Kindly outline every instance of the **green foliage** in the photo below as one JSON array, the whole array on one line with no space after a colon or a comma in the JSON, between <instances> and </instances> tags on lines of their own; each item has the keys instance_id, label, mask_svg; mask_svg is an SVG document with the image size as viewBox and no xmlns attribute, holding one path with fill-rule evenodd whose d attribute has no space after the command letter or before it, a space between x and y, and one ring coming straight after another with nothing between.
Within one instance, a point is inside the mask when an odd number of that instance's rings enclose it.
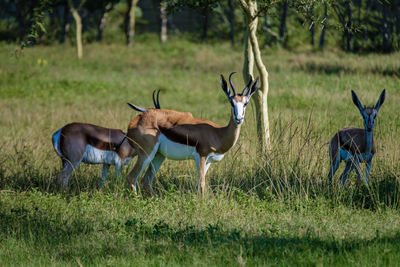
<instances>
[{"instance_id":1,"label":"green foliage","mask_svg":"<svg viewBox=\"0 0 400 267\"><path fill-rule=\"evenodd\" d=\"M31 21L31 25L30 30L27 36L26 35L26 39L21 41L21 49L22 49L35 43L35 42L38 38L40 34L44 34L47 32L45 27L44 22L45 15L49 12L51 12L51 0L41 0L40 2L39 0L39 5L33 9L33 17Z\"/></svg>"}]
</instances>

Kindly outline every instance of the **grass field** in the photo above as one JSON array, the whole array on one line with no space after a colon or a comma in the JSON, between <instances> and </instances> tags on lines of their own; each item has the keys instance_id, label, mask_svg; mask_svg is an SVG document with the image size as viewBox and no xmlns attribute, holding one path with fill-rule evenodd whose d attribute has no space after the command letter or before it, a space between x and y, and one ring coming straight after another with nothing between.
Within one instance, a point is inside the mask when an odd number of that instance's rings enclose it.
<instances>
[{"instance_id":1,"label":"grass field","mask_svg":"<svg viewBox=\"0 0 400 267\"><path fill-rule=\"evenodd\" d=\"M164 46L149 41L130 49L121 45L86 45L83 60L76 60L74 48L67 46L36 47L27 49L16 58L13 45L0 45L0 265L155 265L354 265L363 266L400 265L400 141L399 137L400 121L398 106L400 102L400 54L356 56L340 52L312 53L308 51L289 52L264 50L264 61L268 67L270 82L269 106L273 150L268 156L257 153L253 104L249 107L238 143L228 152L223 161L212 165L206 177L210 195L202 199L196 196L197 175L194 161L166 161L157 175L154 188L159 197L148 200L128 193L125 177L132 164L124 168L121 181L115 181L115 173L111 170L105 188L100 188L101 167L82 164L70 179L70 191L64 194L57 193L54 178L62 166L51 145L51 134L68 122L79 121L126 130L128 123L137 113L127 107L126 102L148 107L152 106L151 94L154 89L161 89L160 101L163 108L192 112L194 116L212 120L221 125L228 124L230 107L219 85L219 74L241 73L242 51L227 44L212 45L173 41ZM344 166L339 169L331 186L327 185L328 163L328 142L337 130L346 126L362 126L361 116L351 100L350 89L356 90L363 104L374 105L383 88L387 88L387 98L379 113L374 132L377 150L372 166L369 188L358 183L354 174L350 176L345 190L340 187L338 178ZM241 75L234 76L235 87L242 87Z\"/></svg>"}]
</instances>

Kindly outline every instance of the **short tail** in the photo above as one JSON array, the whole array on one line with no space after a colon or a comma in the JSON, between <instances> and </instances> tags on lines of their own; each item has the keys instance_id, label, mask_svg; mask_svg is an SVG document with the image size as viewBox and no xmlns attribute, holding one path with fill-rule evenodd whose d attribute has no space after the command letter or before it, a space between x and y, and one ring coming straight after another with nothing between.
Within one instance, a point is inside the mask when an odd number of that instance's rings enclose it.
<instances>
[{"instance_id":1,"label":"short tail","mask_svg":"<svg viewBox=\"0 0 400 267\"><path fill-rule=\"evenodd\" d=\"M64 157L61 151L60 146L60 141L61 133L62 129L59 129L59 130L55 132L52 136L52 140L53 146L56 152L59 156L63 158Z\"/></svg>"},{"instance_id":2,"label":"short tail","mask_svg":"<svg viewBox=\"0 0 400 267\"><path fill-rule=\"evenodd\" d=\"M335 134L333 138L331 140L329 146L329 157L330 163L329 174L328 176L331 181L332 179L332 178L338 167L340 162L340 151L339 138L338 134Z\"/></svg>"},{"instance_id":3,"label":"short tail","mask_svg":"<svg viewBox=\"0 0 400 267\"><path fill-rule=\"evenodd\" d=\"M340 161L340 149L338 137L338 134L335 134L335 135L332 139L329 145L329 155L332 166L334 164L338 164L337 161Z\"/></svg>"},{"instance_id":4,"label":"short tail","mask_svg":"<svg viewBox=\"0 0 400 267\"><path fill-rule=\"evenodd\" d=\"M138 106L134 105L130 103L127 103L129 106L130 107L135 110L141 112L146 112L147 110L148 109Z\"/></svg>"}]
</instances>

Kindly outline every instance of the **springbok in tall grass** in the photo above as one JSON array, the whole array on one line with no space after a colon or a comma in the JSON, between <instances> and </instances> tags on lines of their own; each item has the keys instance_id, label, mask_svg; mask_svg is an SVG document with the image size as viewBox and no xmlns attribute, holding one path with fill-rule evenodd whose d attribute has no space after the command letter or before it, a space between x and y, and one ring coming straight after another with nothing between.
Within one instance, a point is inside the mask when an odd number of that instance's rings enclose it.
<instances>
[{"instance_id":1,"label":"springbok in tall grass","mask_svg":"<svg viewBox=\"0 0 400 267\"><path fill-rule=\"evenodd\" d=\"M176 160L194 159L196 163L199 181L198 182L198 190L204 194L205 186L205 176L211 163L219 161L223 158L225 153L235 144L239 136L241 125L244 121L246 106L257 89L258 77L253 84L252 77L241 94L237 94L231 79L233 73L231 73L229 79L231 90L230 90L224 77L221 74L221 86L231 105L231 114L229 124L224 127L220 126L213 122L193 117L191 113L175 111L176 110L158 110L152 109L135 117L129 124L127 135L130 143L138 153L138 159L133 169L128 175L127 179L131 189L136 191L136 184L137 180L142 174L146 168L150 165L145 175L144 183L146 191L153 195L152 183L155 176L165 158Z\"/></svg>"},{"instance_id":2,"label":"springbok in tall grass","mask_svg":"<svg viewBox=\"0 0 400 267\"><path fill-rule=\"evenodd\" d=\"M116 169L116 178L118 181L121 167L129 163L137 154L135 150L131 146L126 138L126 134L122 130L106 128L91 124L74 122L64 126L52 135L52 140L53 146L56 152L61 159L63 167L61 173L57 176L57 180L59 187L67 188L69 177L80 164L82 162L89 164L103 164L102 177L100 185L104 185L110 165L114 165ZM157 102L154 98L155 90L153 93L153 102L156 109L160 109L159 100L159 90L157 94ZM142 111L146 111L145 108L131 105Z\"/></svg>"},{"instance_id":3,"label":"springbok in tall grass","mask_svg":"<svg viewBox=\"0 0 400 267\"><path fill-rule=\"evenodd\" d=\"M372 159L376 151L373 136L373 131L375 120L380 108L385 100L386 92L383 90L375 106L376 107L363 107L358 97L354 91L351 91L353 103L359 110L364 122L364 129L350 127L339 130L333 137L330 142L329 148L330 166L329 179L332 183L332 179L339 166L340 161L345 161L346 165L345 169L341 176L342 185L344 186L347 178L350 171L355 170L360 181L362 180L359 163L364 161L366 164L366 184L368 184L369 175L371 166Z\"/></svg>"}]
</instances>

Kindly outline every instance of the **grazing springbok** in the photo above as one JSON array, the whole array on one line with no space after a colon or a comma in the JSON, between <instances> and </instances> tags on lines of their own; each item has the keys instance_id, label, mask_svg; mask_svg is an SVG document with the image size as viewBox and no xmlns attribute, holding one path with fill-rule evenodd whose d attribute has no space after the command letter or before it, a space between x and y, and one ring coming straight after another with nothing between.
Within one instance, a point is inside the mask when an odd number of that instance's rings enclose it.
<instances>
[{"instance_id":1,"label":"grazing springbok","mask_svg":"<svg viewBox=\"0 0 400 267\"><path fill-rule=\"evenodd\" d=\"M228 125L224 127L220 126L213 122L193 117L191 113L168 110L158 110L152 109L137 116L131 121L128 127L127 136L130 143L138 153L138 159L132 171L128 174L127 178L130 188L135 191L137 179L141 176L145 169L150 165L145 175L144 183L146 191L154 196L152 185L153 179L165 158L176 160L195 159L198 173L198 189L204 195L205 185L205 176L211 163L219 161L223 158L225 153L235 144L239 136L241 125L244 120L246 107L251 97L257 89L258 77L253 84L251 76L249 82L241 94L237 94L231 79L233 73L230 73L229 80L232 91L230 90L224 77L221 74L221 85L232 107L230 120Z\"/></svg>"},{"instance_id":2,"label":"grazing springbok","mask_svg":"<svg viewBox=\"0 0 400 267\"><path fill-rule=\"evenodd\" d=\"M373 131L375 120L380 108L385 100L386 92L383 90L375 106L376 107L363 107L359 99L354 91L351 91L353 102L359 110L363 118L364 124L364 129L350 127L339 130L333 137L330 142L329 148L330 166L329 179L332 183L332 179L339 166L340 161L345 161L346 165L345 169L340 178L344 187L347 178L350 171L355 170L360 181L362 180L359 163L364 161L366 164L366 185L368 182L372 159L376 151L373 136Z\"/></svg>"},{"instance_id":3,"label":"grazing springbok","mask_svg":"<svg viewBox=\"0 0 400 267\"><path fill-rule=\"evenodd\" d=\"M126 134L122 130L106 128L100 126L84 123L78 123L74 122L64 126L52 135L52 140L53 146L56 152L61 159L63 168L57 179L59 187L67 188L69 177L80 164L82 162L90 164L103 164L102 177L100 184L103 187L110 165L114 165L116 169L116 179L118 180L121 167L129 163L137 154L135 150L131 146L126 138ZM157 102L154 97L155 91L153 93L153 102L156 109L160 109L159 100L159 90L157 94ZM146 109L141 107L135 106L138 109L146 111Z\"/></svg>"}]
</instances>

